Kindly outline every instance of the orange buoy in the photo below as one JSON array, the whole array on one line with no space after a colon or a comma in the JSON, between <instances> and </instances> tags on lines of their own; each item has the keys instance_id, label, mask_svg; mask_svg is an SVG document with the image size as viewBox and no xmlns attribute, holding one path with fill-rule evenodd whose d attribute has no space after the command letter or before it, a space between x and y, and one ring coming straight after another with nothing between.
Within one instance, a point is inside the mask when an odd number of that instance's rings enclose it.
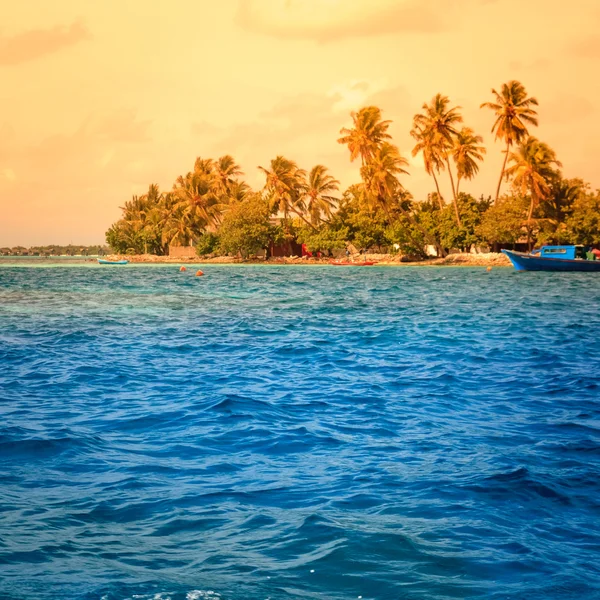
<instances>
[{"instance_id":1,"label":"orange buoy","mask_svg":"<svg viewBox=\"0 0 600 600\"><path fill-rule=\"evenodd\" d=\"M179 270L181 272L185 272L187 270L185 266L181 266Z\"/></svg>"},{"instance_id":2,"label":"orange buoy","mask_svg":"<svg viewBox=\"0 0 600 600\"><path fill-rule=\"evenodd\" d=\"M486 270L487 272L491 272L492 271L492 267L490 266L488 266Z\"/></svg>"},{"instance_id":3,"label":"orange buoy","mask_svg":"<svg viewBox=\"0 0 600 600\"><path fill-rule=\"evenodd\" d=\"M203 271L199 270L196 273L196 275L197 277L202 276L204 275Z\"/></svg>"}]
</instances>

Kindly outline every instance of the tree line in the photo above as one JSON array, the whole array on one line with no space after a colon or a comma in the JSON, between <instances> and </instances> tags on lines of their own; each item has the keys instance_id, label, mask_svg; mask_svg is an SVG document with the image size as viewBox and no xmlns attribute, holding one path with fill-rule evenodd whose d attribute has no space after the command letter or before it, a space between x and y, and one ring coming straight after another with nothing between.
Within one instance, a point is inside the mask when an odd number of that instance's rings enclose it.
<instances>
[{"instance_id":1,"label":"tree line","mask_svg":"<svg viewBox=\"0 0 600 600\"><path fill-rule=\"evenodd\" d=\"M482 137L465 124L460 106L453 106L449 98L439 93L413 117L411 135L415 142L411 155L421 155L426 173L432 177L433 191L425 198L416 200L404 185L408 162L389 135L390 120L384 120L380 107L366 106L351 114L352 124L341 129L338 142L348 148L351 162L359 161L360 181L341 191L340 184L323 164L306 171L285 156L276 156L269 165L258 167L265 177L263 189L253 190L243 179L243 173L233 157L226 155L217 159L196 159L193 170L177 178L171 190L164 193L153 183L147 193L125 202L122 218L111 226L106 235L107 242L116 252L166 254L170 245L195 245L200 256L212 253L249 255L289 239L306 244L310 250L328 252L351 244L359 248L395 249L417 257L425 257L429 247L442 257L451 249L469 250L473 245L496 247L526 240L529 245L545 243L580 243L592 246L600 243L600 194L580 179L565 179L560 170L562 166L553 148L530 134L530 128L538 126L537 102L519 81L511 81L492 91L493 101L483 103L480 108L491 111L493 118L491 130L504 155L495 194L476 198L461 191L461 184L476 177L487 152ZM441 193L440 182L447 175L451 195L448 199Z\"/></svg>"},{"instance_id":2,"label":"tree line","mask_svg":"<svg viewBox=\"0 0 600 600\"><path fill-rule=\"evenodd\" d=\"M103 245L99 245L83 246L70 244L68 245L49 245L25 247L24 246L4 247L0 248L0 256L93 256L100 256L107 255L110 251L110 247Z\"/></svg>"}]
</instances>

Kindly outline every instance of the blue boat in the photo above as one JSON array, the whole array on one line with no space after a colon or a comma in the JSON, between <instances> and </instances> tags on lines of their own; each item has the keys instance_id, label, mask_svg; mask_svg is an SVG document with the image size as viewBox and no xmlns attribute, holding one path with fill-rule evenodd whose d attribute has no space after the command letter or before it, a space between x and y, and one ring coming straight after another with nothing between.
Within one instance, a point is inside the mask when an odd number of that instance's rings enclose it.
<instances>
[{"instance_id":1,"label":"blue boat","mask_svg":"<svg viewBox=\"0 0 600 600\"><path fill-rule=\"evenodd\" d=\"M124 265L128 264L129 260L124 260L112 261L98 258L97 260L99 264L112 265Z\"/></svg>"},{"instance_id":2,"label":"blue boat","mask_svg":"<svg viewBox=\"0 0 600 600\"><path fill-rule=\"evenodd\" d=\"M600 262L594 252L583 246L544 246L528 254L514 251L501 250L508 257L517 271L569 271L592 272L600 272Z\"/></svg>"}]
</instances>

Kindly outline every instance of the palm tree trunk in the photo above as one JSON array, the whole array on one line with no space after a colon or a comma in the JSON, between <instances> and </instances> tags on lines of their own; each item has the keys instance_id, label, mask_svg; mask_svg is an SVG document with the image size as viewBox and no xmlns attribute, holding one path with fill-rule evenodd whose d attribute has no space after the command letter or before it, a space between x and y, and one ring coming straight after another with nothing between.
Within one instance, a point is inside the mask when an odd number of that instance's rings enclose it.
<instances>
[{"instance_id":1,"label":"palm tree trunk","mask_svg":"<svg viewBox=\"0 0 600 600\"><path fill-rule=\"evenodd\" d=\"M292 207L292 211L300 218L309 226L314 230L316 231L318 229L309 221L296 209Z\"/></svg>"},{"instance_id":2,"label":"palm tree trunk","mask_svg":"<svg viewBox=\"0 0 600 600\"><path fill-rule=\"evenodd\" d=\"M449 158L450 157L446 156L446 160L448 168L451 184L453 195L453 200L457 224L460 228L462 226L458 207L456 190L455 189Z\"/></svg>"},{"instance_id":3,"label":"palm tree trunk","mask_svg":"<svg viewBox=\"0 0 600 600\"><path fill-rule=\"evenodd\" d=\"M510 142L507 142L507 145L505 153L505 157L503 162L503 166L501 172L500 177L497 188L496 197L494 203L497 203L499 197L501 186L502 181L506 167L508 156L510 144Z\"/></svg>"},{"instance_id":4,"label":"palm tree trunk","mask_svg":"<svg viewBox=\"0 0 600 600\"><path fill-rule=\"evenodd\" d=\"M434 179L438 195L438 201L440 210L444 209L444 204L442 195L440 190L438 181L434 171L432 169L432 175Z\"/></svg>"},{"instance_id":5,"label":"palm tree trunk","mask_svg":"<svg viewBox=\"0 0 600 600\"><path fill-rule=\"evenodd\" d=\"M537 199L535 194L532 190L531 196L531 200L528 214L527 225L527 237L528 251L530 252L532 248L531 245L531 234L532 228L531 226L533 213Z\"/></svg>"},{"instance_id":6,"label":"palm tree trunk","mask_svg":"<svg viewBox=\"0 0 600 600\"><path fill-rule=\"evenodd\" d=\"M461 177L457 175L456 191L457 197L459 194L459 188L461 180Z\"/></svg>"},{"instance_id":7,"label":"palm tree trunk","mask_svg":"<svg viewBox=\"0 0 600 600\"><path fill-rule=\"evenodd\" d=\"M528 223L530 226L532 218L534 209L535 199L534 195L532 192L528 216Z\"/></svg>"}]
</instances>

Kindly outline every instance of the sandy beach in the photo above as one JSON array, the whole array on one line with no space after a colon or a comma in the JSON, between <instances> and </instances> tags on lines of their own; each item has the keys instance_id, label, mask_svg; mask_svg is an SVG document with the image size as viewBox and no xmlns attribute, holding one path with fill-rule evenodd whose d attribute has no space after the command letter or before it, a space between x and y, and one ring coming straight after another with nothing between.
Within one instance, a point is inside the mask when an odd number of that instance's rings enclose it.
<instances>
[{"instance_id":1,"label":"sandy beach","mask_svg":"<svg viewBox=\"0 0 600 600\"><path fill-rule=\"evenodd\" d=\"M485 266L510 267L510 260L502 253L453 253L444 258L435 258L419 261L412 261L398 255L372 253L353 257L353 262L374 261L381 266ZM127 260L133 263L160 263L183 264L204 264L208 263L221 264L239 264L243 263L254 264L324 265L329 263L332 259L326 258L277 257L266 260L259 258L250 258L244 259L237 257L226 256L186 258L186 259L146 254L138 255L115 254L105 257L109 260Z\"/></svg>"}]
</instances>

